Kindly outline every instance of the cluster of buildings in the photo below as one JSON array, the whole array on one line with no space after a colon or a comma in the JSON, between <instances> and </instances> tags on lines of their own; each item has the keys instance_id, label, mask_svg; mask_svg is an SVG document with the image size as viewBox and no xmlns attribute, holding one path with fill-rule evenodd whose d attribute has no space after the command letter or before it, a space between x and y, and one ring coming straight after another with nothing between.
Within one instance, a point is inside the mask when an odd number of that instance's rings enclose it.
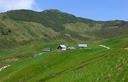
<instances>
[{"instance_id":1,"label":"cluster of buildings","mask_svg":"<svg viewBox=\"0 0 128 82\"><path fill-rule=\"evenodd\" d=\"M86 44L78 44L78 46L76 47L71 46L67 46L63 44L59 45L58 44L57 50L61 51L72 50L76 49L77 48L87 48L89 46ZM42 51L48 52L53 50L50 48L43 48L45 49Z\"/></svg>"}]
</instances>

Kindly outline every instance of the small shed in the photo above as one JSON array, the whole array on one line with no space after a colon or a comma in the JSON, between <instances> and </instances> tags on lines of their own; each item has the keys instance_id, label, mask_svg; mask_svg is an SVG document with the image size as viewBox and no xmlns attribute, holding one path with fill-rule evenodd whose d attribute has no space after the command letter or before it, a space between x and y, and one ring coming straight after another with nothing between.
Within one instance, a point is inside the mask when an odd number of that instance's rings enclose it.
<instances>
[{"instance_id":1,"label":"small shed","mask_svg":"<svg viewBox=\"0 0 128 82\"><path fill-rule=\"evenodd\" d=\"M81 48L87 48L89 46L86 44L78 44L78 47Z\"/></svg>"},{"instance_id":2,"label":"small shed","mask_svg":"<svg viewBox=\"0 0 128 82\"><path fill-rule=\"evenodd\" d=\"M51 50L51 48L44 48L43 51L46 52L50 52Z\"/></svg>"},{"instance_id":3,"label":"small shed","mask_svg":"<svg viewBox=\"0 0 128 82\"><path fill-rule=\"evenodd\" d=\"M60 45L56 48L59 50L63 50L62 51L68 50L67 49L66 45Z\"/></svg>"}]
</instances>

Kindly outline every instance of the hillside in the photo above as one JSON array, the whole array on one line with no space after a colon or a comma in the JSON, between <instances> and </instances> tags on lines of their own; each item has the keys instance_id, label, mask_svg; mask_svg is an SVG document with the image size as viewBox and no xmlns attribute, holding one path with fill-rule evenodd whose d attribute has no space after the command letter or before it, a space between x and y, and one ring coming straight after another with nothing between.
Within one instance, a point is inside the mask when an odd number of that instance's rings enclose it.
<instances>
[{"instance_id":1,"label":"hillside","mask_svg":"<svg viewBox=\"0 0 128 82\"><path fill-rule=\"evenodd\" d=\"M0 14L0 48L2 49L7 48L11 48L15 47L19 45L27 44L36 41L41 41L45 42L48 41L50 42L54 40L54 41L67 42L76 42L74 43L89 41L95 41L104 39L117 36L123 35L127 35L128 29L128 22L126 21L114 20L116 21L97 21L79 17L57 10L51 9L53 10L47 10L40 12L38 12L30 10L14 10L3 13Z\"/></svg>"},{"instance_id":2,"label":"hillside","mask_svg":"<svg viewBox=\"0 0 128 82\"><path fill-rule=\"evenodd\" d=\"M40 55L34 56L35 53L40 53L41 49L41 47L45 46L48 44L42 44L38 43L38 45L25 46L12 51L0 52L2 56L1 55L0 62L4 62L4 65L11 65L11 66L4 70L0 72L0 81L3 82L87 82L127 82L128 78L127 76L128 72L127 65L128 67L128 50L126 49L128 46L126 46L128 41L128 38L123 36L124 37L116 37L102 41L98 43L93 44L93 46L89 46L89 48L85 49L80 49L62 52L54 52L42 53L42 55ZM109 50L102 48L97 45L102 44L109 46L111 49ZM49 42L49 45L54 46L56 45L54 43L50 44Z\"/></svg>"}]
</instances>

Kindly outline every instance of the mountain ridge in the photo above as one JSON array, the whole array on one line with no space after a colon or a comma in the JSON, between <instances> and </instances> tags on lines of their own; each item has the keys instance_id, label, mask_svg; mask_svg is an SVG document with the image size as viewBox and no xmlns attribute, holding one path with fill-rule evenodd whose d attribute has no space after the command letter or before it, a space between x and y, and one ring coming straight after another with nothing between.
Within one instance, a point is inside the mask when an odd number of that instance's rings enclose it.
<instances>
[{"instance_id":1,"label":"mountain ridge","mask_svg":"<svg viewBox=\"0 0 128 82\"><path fill-rule=\"evenodd\" d=\"M95 21L95 20L78 17L75 16L71 14L63 12L59 10L53 9L49 9L51 10L47 10L39 12L38 12L31 10L13 10L6 12L0 14L0 43L1 41L0 46L4 46L2 48L6 46L4 45L11 46L9 45L13 46L15 44L16 46L21 44L25 44L33 41L34 40L38 40L46 42L46 41L59 40L71 41L78 42L91 40L89 41L95 41L107 38L123 35L127 35L128 29L128 22L126 21L121 20L107 21Z\"/></svg>"}]
</instances>

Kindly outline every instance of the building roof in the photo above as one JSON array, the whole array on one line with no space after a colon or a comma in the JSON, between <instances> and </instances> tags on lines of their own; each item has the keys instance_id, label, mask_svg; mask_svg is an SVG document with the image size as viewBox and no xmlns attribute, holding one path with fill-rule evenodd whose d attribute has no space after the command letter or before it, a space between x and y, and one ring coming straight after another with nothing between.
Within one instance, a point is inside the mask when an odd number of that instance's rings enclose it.
<instances>
[{"instance_id":1,"label":"building roof","mask_svg":"<svg viewBox=\"0 0 128 82\"><path fill-rule=\"evenodd\" d=\"M65 47L66 47L66 45L60 45L58 46Z\"/></svg>"}]
</instances>

